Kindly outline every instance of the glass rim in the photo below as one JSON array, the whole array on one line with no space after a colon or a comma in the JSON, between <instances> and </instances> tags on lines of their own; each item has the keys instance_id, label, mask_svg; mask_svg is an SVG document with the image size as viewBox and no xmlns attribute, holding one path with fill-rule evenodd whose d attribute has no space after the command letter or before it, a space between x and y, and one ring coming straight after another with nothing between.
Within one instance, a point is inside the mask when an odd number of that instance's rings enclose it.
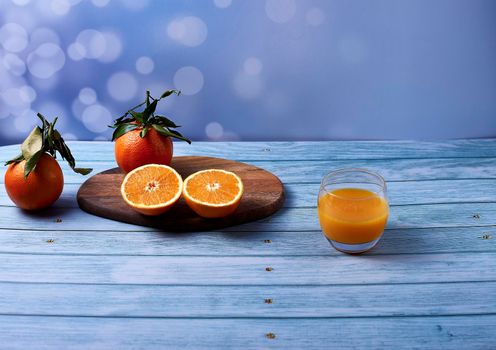
<instances>
[{"instance_id":1,"label":"glass rim","mask_svg":"<svg viewBox=\"0 0 496 350\"><path fill-rule=\"evenodd\" d=\"M366 200L374 197L375 196L380 196L380 192L384 192L385 196L387 192L387 185L385 180L379 173L363 168L342 168L330 172L325 175L322 179L320 189L321 190L325 189L326 185L325 186L324 181L332 176L347 173L364 173L372 176L378 179L380 183L375 185L379 185L381 187L380 190L374 191L373 189L372 191L368 190L374 194L370 196L353 199L352 200L360 201L361 200ZM326 193L338 198L343 198L343 197L335 194L330 191ZM334 184L338 184L342 182L337 182ZM351 200L348 197L347 200Z\"/></svg>"}]
</instances>

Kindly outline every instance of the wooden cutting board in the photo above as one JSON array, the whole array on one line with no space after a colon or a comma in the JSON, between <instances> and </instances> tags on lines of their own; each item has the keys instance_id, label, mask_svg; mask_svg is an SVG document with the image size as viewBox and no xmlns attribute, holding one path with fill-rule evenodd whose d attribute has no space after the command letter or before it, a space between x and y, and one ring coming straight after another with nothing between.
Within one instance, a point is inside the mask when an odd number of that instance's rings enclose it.
<instances>
[{"instance_id":1,"label":"wooden cutting board","mask_svg":"<svg viewBox=\"0 0 496 350\"><path fill-rule=\"evenodd\" d=\"M244 194L235 213L222 219L206 219L199 216L188 207L183 198L169 211L160 216L154 217L145 216L136 212L125 203L120 194L120 187L125 175L119 168L111 169L98 174L87 180L78 191L77 200L80 208L89 213L105 218L143 226L152 227L174 232L189 231L203 231L223 228L253 221L272 215L282 207L284 200L284 188L279 178L269 172L257 167L244 163L218 158L189 156L174 157L171 165L184 179L191 174L200 170L212 168L223 169L234 172L242 179L244 186Z\"/></svg>"}]
</instances>

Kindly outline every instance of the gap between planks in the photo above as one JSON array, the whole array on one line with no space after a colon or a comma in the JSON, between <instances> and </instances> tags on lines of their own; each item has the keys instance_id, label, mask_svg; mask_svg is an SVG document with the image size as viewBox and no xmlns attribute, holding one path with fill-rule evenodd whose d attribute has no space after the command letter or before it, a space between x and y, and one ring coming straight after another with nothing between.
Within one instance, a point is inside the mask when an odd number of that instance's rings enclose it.
<instances>
[{"instance_id":1,"label":"gap between planks","mask_svg":"<svg viewBox=\"0 0 496 350\"><path fill-rule=\"evenodd\" d=\"M321 159L317 158L313 159L312 158L298 159L285 158L271 159L266 158L254 159L246 159L230 158L229 160L246 163L254 162L258 163L265 162L271 162L275 163L280 162L321 162L344 161L391 161L414 160L431 160L462 159L495 159L496 162L496 156L449 156L445 157L438 156L434 157L408 157L386 158L337 158ZM110 163L115 160L109 159L86 159L80 158L79 161L86 163ZM193 154L181 154L176 157L185 156L198 156ZM214 155L199 155L201 156L219 158ZM4 163L8 160L0 160L0 163ZM118 163L113 163L116 168Z\"/></svg>"},{"instance_id":2,"label":"gap between planks","mask_svg":"<svg viewBox=\"0 0 496 350\"><path fill-rule=\"evenodd\" d=\"M387 180L386 183L406 183L425 182L448 181L460 181L475 180L473 181L482 180L496 180L496 176L494 177L481 177L459 178L434 178L430 179L430 178L411 180L412 179L400 180ZM293 182L290 181L282 183L285 185L319 185L322 183L319 181L311 181L307 182L303 181L299 181ZM82 185L84 181L89 178L82 178L80 182L64 182L64 185L70 185L74 186L78 185ZM4 183L0 177L0 184Z\"/></svg>"},{"instance_id":3,"label":"gap between planks","mask_svg":"<svg viewBox=\"0 0 496 350\"><path fill-rule=\"evenodd\" d=\"M496 199L493 201L488 200L484 201L479 200L471 201L464 201L442 202L428 202L400 204L389 204L389 207L394 207L417 206L440 205L449 205L454 204L452 205L463 204L492 204L496 203ZM317 206L294 206L288 205L290 206L283 205L282 209L283 208L288 209L317 209ZM57 205L53 208L66 209L77 209L80 207L76 206ZM13 204L9 205L4 204L0 204L0 208L14 208L17 206Z\"/></svg>"},{"instance_id":4,"label":"gap between planks","mask_svg":"<svg viewBox=\"0 0 496 350\"><path fill-rule=\"evenodd\" d=\"M92 253L67 253L55 252L51 253L35 252L30 252L0 251L0 255L52 256L62 256L75 257L79 256L96 257L158 257L205 258L241 258L245 257L250 258L272 258L276 257L281 258L289 258L293 257L304 258L319 257L340 258L345 258L351 256L344 253L336 255L322 254L250 254L252 255L244 254L168 254L126 254L116 253L112 254ZM429 252L403 253L364 253L363 256L378 256L385 257L389 256L410 255L415 256L428 255L467 254L479 254L481 253L490 254L495 252L495 250L453 250L451 251ZM334 249L330 245L328 249Z\"/></svg>"},{"instance_id":5,"label":"gap between planks","mask_svg":"<svg viewBox=\"0 0 496 350\"><path fill-rule=\"evenodd\" d=\"M424 315L382 315L360 316L296 316L292 317L274 316L269 316L265 317L259 316L188 316L181 317L177 316L116 316L118 315L108 316L82 315L30 314L15 314L17 313L4 314L0 313L0 317L36 317L59 318L74 318L97 319L147 319L188 320L310 320L327 319L331 320L336 319L396 319L419 318L438 318L461 317L488 316L496 316L496 313L490 313L454 314Z\"/></svg>"},{"instance_id":6,"label":"gap between planks","mask_svg":"<svg viewBox=\"0 0 496 350\"><path fill-rule=\"evenodd\" d=\"M303 289L309 287L354 287L367 286L412 285L434 285L457 284L483 284L496 282L496 280L482 280L444 281L412 282L388 282L362 283L322 284L314 284L310 283L306 284L231 284L196 284L192 283L186 284L169 283L165 284L139 283L116 283L94 282L58 282L18 281L12 281L0 280L0 284L29 285L58 285L62 286L66 285L71 286L76 286L80 285L87 286L115 286L144 287L198 287L227 288L252 287L282 287L301 288Z\"/></svg>"},{"instance_id":7,"label":"gap between planks","mask_svg":"<svg viewBox=\"0 0 496 350\"><path fill-rule=\"evenodd\" d=\"M113 232L117 233L120 232L151 233L158 232L170 233L171 232L156 230L148 230L140 229L140 225L135 228L137 229L129 230L114 230L110 231L107 229L103 230L65 229L60 229L56 230L50 229L32 229L0 227L0 231L25 231L32 232L36 231L43 232ZM423 230L440 229L463 228L496 228L496 224L488 224L486 225L469 225L447 226L412 227L389 228L385 227L385 231L412 230L416 230L420 229ZM287 232L291 233L298 232L322 232L314 229L303 230L300 229L296 230L267 230L262 232L275 233ZM259 231L229 230L220 233L228 233L232 234L239 233L246 233L261 232ZM219 231L205 231L205 233L212 232L221 232ZM192 234L196 232L188 232Z\"/></svg>"}]
</instances>

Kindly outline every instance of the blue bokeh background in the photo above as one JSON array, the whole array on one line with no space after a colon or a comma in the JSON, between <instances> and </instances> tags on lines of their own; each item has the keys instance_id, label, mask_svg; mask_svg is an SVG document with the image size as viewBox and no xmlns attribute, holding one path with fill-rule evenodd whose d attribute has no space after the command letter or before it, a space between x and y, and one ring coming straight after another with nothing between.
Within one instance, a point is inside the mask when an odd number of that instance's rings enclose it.
<instances>
[{"instance_id":1,"label":"blue bokeh background","mask_svg":"<svg viewBox=\"0 0 496 350\"><path fill-rule=\"evenodd\" d=\"M195 140L284 140L347 139L422 139L496 136L496 1L488 0L181 0L0 0L0 145L20 142L36 123L35 112L61 117L59 128L67 139L107 140L112 132L105 126L128 108L143 100L146 88L156 95L169 88L182 89L183 95L169 98L158 109L184 127L180 131Z\"/></svg>"}]
</instances>

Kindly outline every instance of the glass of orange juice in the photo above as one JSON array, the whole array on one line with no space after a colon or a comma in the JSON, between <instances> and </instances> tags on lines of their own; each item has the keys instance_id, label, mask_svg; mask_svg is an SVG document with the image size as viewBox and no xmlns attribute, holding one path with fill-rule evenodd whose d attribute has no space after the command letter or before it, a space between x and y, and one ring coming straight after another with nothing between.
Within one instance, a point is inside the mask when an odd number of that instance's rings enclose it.
<instances>
[{"instance_id":1,"label":"glass of orange juice","mask_svg":"<svg viewBox=\"0 0 496 350\"><path fill-rule=\"evenodd\" d=\"M385 228L389 212L386 183L384 179L378 174L365 169L341 169L327 174L322 181L318 198L318 214L321 227L324 235L334 248L342 252L354 254L364 252L374 247L380 239Z\"/></svg>"}]
</instances>

